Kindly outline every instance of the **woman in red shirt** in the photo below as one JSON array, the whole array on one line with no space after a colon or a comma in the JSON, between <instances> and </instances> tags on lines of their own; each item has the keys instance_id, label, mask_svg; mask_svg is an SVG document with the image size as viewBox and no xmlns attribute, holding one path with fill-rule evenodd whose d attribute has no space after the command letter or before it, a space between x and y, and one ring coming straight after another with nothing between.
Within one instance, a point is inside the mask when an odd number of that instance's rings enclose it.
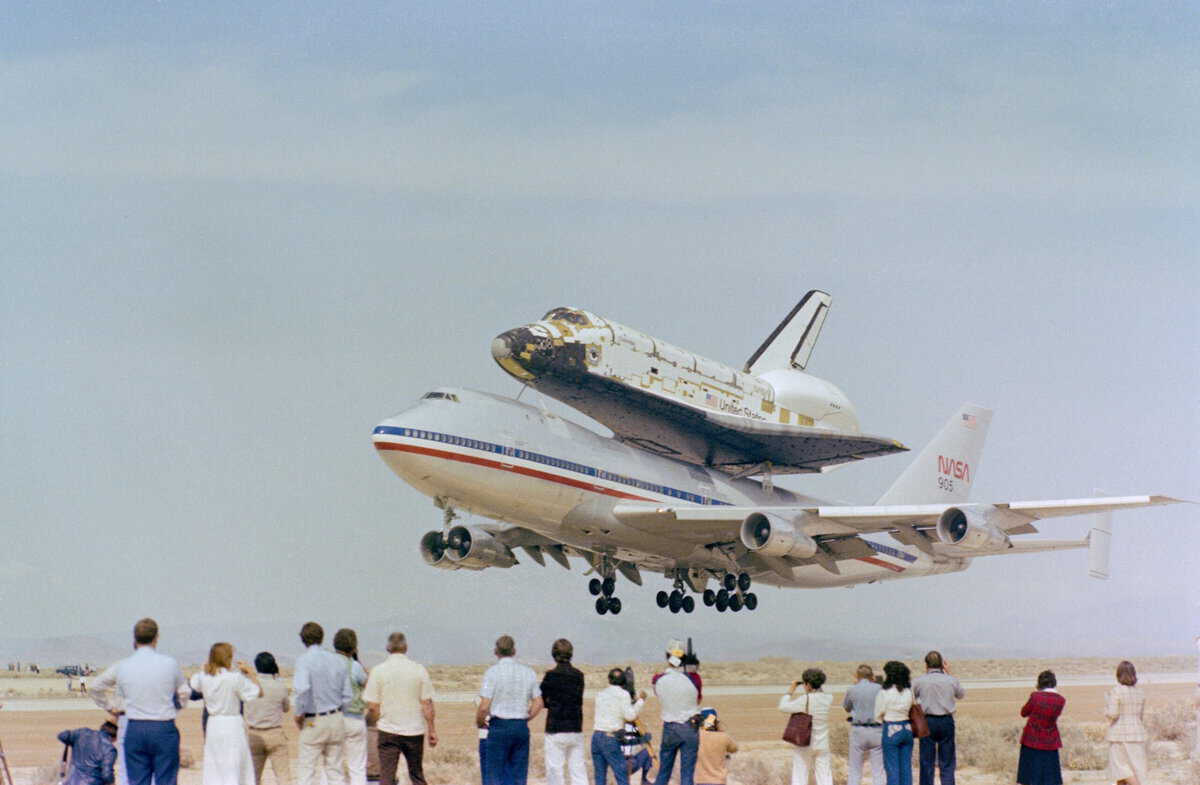
<instances>
[{"instance_id":1,"label":"woman in red shirt","mask_svg":"<svg viewBox=\"0 0 1200 785\"><path fill-rule=\"evenodd\" d=\"M1017 776L1017 782L1021 785L1062 785L1062 780L1059 750L1062 745L1056 722L1065 705L1065 698L1056 691L1056 677L1052 671L1047 670L1039 674L1037 681L1037 691L1033 692L1021 710L1021 716L1028 717L1022 736Z\"/></svg>"}]
</instances>

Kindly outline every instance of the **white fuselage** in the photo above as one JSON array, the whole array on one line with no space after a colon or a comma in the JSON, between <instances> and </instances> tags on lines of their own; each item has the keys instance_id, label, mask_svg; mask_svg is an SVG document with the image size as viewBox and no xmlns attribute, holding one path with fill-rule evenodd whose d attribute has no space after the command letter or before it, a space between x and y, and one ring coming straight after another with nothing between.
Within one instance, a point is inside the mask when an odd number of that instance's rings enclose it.
<instances>
[{"instance_id":1,"label":"white fuselage","mask_svg":"<svg viewBox=\"0 0 1200 785\"><path fill-rule=\"evenodd\" d=\"M770 492L755 480L733 480L722 474L640 450L513 399L457 388L440 388L413 407L381 423L372 434L378 453L395 473L423 494L440 499L453 508L524 527L560 543L604 554L654 570L693 569L721 571L730 568L729 557L716 549L650 530L626 525L610 514L614 505L624 501L662 502L674 505L821 504L819 500L777 488ZM957 571L967 566L964 559L934 561L919 550L877 536L863 538L876 551L873 557L839 562L840 575L813 564L794 567L790 579L769 571L755 573L756 582L797 587L827 587Z\"/></svg>"}]
</instances>

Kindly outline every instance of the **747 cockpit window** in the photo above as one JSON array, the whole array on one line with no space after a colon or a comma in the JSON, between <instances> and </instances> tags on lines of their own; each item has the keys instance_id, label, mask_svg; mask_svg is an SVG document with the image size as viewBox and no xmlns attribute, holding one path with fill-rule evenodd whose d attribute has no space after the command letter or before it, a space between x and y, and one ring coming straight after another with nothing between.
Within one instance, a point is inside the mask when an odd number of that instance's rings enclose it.
<instances>
[{"instance_id":1,"label":"747 cockpit window","mask_svg":"<svg viewBox=\"0 0 1200 785\"><path fill-rule=\"evenodd\" d=\"M458 402L458 398L455 394L436 391L431 391L422 396L422 400L429 399L442 399L454 402Z\"/></svg>"}]
</instances>

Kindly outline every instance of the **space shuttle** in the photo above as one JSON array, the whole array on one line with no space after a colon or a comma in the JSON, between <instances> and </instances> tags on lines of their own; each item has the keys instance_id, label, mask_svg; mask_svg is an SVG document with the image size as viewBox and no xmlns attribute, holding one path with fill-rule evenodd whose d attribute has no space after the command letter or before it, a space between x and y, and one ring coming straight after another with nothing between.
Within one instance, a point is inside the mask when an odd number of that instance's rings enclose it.
<instances>
[{"instance_id":1,"label":"space shuttle","mask_svg":"<svg viewBox=\"0 0 1200 785\"><path fill-rule=\"evenodd\" d=\"M830 382L805 372L833 299L828 292L809 291L739 369L686 350L580 308L560 307L549 311L541 320L506 331L494 338L490 349L497 364L515 379L574 408L611 429L619 440L658 454L738 477L821 472L837 465L908 450L897 440L860 433L857 411L843 392Z\"/></svg>"}]
</instances>

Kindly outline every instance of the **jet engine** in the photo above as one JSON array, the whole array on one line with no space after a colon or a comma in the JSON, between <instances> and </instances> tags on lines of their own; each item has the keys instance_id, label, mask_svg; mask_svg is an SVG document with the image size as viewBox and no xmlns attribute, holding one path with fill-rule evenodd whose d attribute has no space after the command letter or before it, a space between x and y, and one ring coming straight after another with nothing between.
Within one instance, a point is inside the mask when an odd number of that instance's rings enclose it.
<instances>
[{"instance_id":1,"label":"jet engine","mask_svg":"<svg viewBox=\"0 0 1200 785\"><path fill-rule=\"evenodd\" d=\"M430 531L421 537L419 547L420 553L424 561L429 565L439 569L452 570L462 569L464 565L451 561L447 556L445 539L441 531Z\"/></svg>"},{"instance_id":2,"label":"jet engine","mask_svg":"<svg viewBox=\"0 0 1200 785\"><path fill-rule=\"evenodd\" d=\"M800 531L793 522L769 517L762 513L755 512L746 517L740 528L740 540L747 549L765 556L786 557L801 559L810 558L818 552L818 545L814 539Z\"/></svg>"},{"instance_id":3,"label":"jet engine","mask_svg":"<svg viewBox=\"0 0 1200 785\"><path fill-rule=\"evenodd\" d=\"M518 562L509 548L501 543L489 533L477 527L455 526L450 529L445 538L445 556L452 563L462 568L478 570L490 567L509 568Z\"/></svg>"},{"instance_id":4,"label":"jet engine","mask_svg":"<svg viewBox=\"0 0 1200 785\"><path fill-rule=\"evenodd\" d=\"M988 551L1006 548L1009 544L1009 538L1005 531L994 522L994 509L982 509L967 507L950 507L943 511L939 517L936 529L937 536L940 542L970 551Z\"/></svg>"}]
</instances>

